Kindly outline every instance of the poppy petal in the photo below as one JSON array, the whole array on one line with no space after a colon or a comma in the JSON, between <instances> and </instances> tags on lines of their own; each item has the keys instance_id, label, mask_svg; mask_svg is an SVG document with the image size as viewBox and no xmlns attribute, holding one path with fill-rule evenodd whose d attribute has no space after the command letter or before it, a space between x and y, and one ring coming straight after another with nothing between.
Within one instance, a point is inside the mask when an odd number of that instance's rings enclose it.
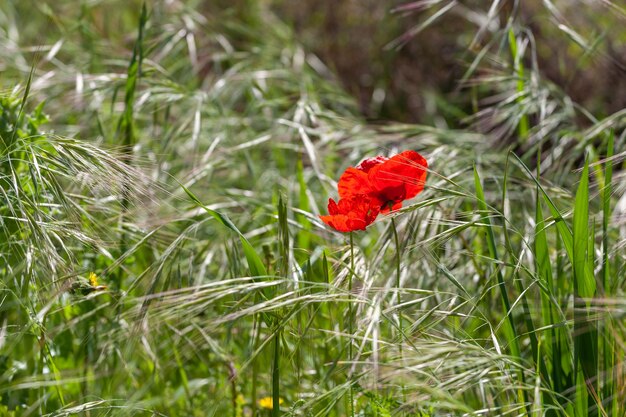
<instances>
[{"instance_id":1,"label":"poppy petal","mask_svg":"<svg viewBox=\"0 0 626 417\"><path fill-rule=\"evenodd\" d=\"M418 153L414 151L405 151L394 156L387 161L371 168L368 174L368 178L373 189L378 193L380 200L397 202L414 197L423 190L426 176L427 161Z\"/></svg>"},{"instance_id":2,"label":"poppy petal","mask_svg":"<svg viewBox=\"0 0 626 417\"><path fill-rule=\"evenodd\" d=\"M328 211L330 215L334 215L339 213L339 209L336 202L331 198L329 198L328 205Z\"/></svg>"},{"instance_id":3,"label":"poppy petal","mask_svg":"<svg viewBox=\"0 0 626 417\"><path fill-rule=\"evenodd\" d=\"M371 190L368 179L368 174L365 172L356 168L350 167L342 175L338 183L338 191L340 198L348 198L352 196L359 195L368 194Z\"/></svg>"},{"instance_id":4,"label":"poppy petal","mask_svg":"<svg viewBox=\"0 0 626 417\"><path fill-rule=\"evenodd\" d=\"M350 232L356 230L363 230L376 219L380 208L380 202L365 195L356 195L345 199L341 199L336 203L331 198L329 201L329 211L330 215L319 217L322 221L336 230L343 232Z\"/></svg>"},{"instance_id":5,"label":"poppy petal","mask_svg":"<svg viewBox=\"0 0 626 417\"><path fill-rule=\"evenodd\" d=\"M345 215L328 215L326 216L319 216L321 220L329 226L341 232L347 232L351 230L347 226L347 221L348 217Z\"/></svg>"},{"instance_id":6,"label":"poppy petal","mask_svg":"<svg viewBox=\"0 0 626 417\"><path fill-rule=\"evenodd\" d=\"M403 162L410 165L409 166L407 174L411 175L411 179L405 182L406 192L405 199L411 199L421 192L424 188L427 172L428 164L425 158L417 152L413 151L406 151L398 155L407 159Z\"/></svg>"},{"instance_id":7,"label":"poppy petal","mask_svg":"<svg viewBox=\"0 0 626 417\"><path fill-rule=\"evenodd\" d=\"M355 218L349 218L346 223L346 224L350 230L366 230L367 223L363 219Z\"/></svg>"},{"instance_id":8,"label":"poppy petal","mask_svg":"<svg viewBox=\"0 0 626 417\"><path fill-rule=\"evenodd\" d=\"M379 156L368 158L362 161L356 168L363 171L367 173L371 168L375 166L383 163L387 161L389 158L379 155Z\"/></svg>"}]
</instances>

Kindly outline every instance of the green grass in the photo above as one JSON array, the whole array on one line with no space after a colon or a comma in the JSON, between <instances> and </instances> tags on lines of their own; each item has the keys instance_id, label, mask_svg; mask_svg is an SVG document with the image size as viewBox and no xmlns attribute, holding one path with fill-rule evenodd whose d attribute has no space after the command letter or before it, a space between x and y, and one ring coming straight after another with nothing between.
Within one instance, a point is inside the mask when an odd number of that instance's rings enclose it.
<instances>
[{"instance_id":1,"label":"green grass","mask_svg":"<svg viewBox=\"0 0 626 417\"><path fill-rule=\"evenodd\" d=\"M624 110L611 114L591 114L544 75L532 52L541 45L517 13L460 37L476 44L458 56L468 64L459 91L477 111L442 92L435 99L449 110L433 125L367 122L331 73L264 2L248 1L229 6L177 1L158 4L105 0L100 2L4 3L0 6L0 66L0 415L15 416L469 416L623 416L626 412L624 299L626 258L623 217ZM424 192L394 215L380 217L368 230L346 235L330 231L319 219L342 171L366 157L392 153L413 148L427 157L430 170ZM454 6L440 1L414 28L433 31ZM595 51L590 46L581 58L582 66ZM494 18L494 11L477 9L473 12Z\"/></svg>"}]
</instances>

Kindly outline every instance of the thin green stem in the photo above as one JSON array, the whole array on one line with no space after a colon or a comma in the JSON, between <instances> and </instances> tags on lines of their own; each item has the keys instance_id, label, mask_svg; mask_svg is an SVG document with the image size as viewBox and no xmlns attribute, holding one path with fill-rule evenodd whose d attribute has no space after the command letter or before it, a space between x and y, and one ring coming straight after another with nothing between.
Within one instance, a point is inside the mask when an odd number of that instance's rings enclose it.
<instances>
[{"instance_id":1,"label":"thin green stem","mask_svg":"<svg viewBox=\"0 0 626 417\"><path fill-rule=\"evenodd\" d=\"M135 96L138 82L141 76L141 69L144 56L143 43L144 30L148 18L146 5L144 2L139 20L138 35L133 51L127 72L127 77L124 104L125 104L124 112L118 122L117 131L122 140L123 149L122 160L129 165L133 165L134 153L134 147L136 140L135 134L134 109ZM131 186L128 180L123 183L119 225L121 231L119 244L120 250L120 257L123 257L127 252L129 244L129 237L125 223L131 201ZM115 283L116 289L120 290L123 285L125 271L121 264L115 276Z\"/></svg>"},{"instance_id":2,"label":"thin green stem","mask_svg":"<svg viewBox=\"0 0 626 417\"><path fill-rule=\"evenodd\" d=\"M398 305L402 304L401 303L401 251L395 218L392 217L391 220L395 246L396 252L396 281L397 295ZM399 322L399 327L403 336L403 324L402 313L401 309L398 310ZM402 344L400 344L400 350L402 350Z\"/></svg>"},{"instance_id":3,"label":"thin green stem","mask_svg":"<svg viewBox=\"0 0 626 417\"><path fill-rule=\"evenodd\" d=\"M274 354L272 374L272 417L280 417L280 371L279 367L280 363L280 337L281 333L279 328L275 329L274 342Z\"/></svg>"},{"instance_id":4,"label":"thin green stem","mask_svg":"<svg viewBox=\"0 0 626 417\"><path fill-rule=\"evenodd\" d=\"M403 351L403 345L405 337L403 326L403 319L401 307L402 302L401 297L401 249L398 235L396 222L393 216L391 220L396 252L396 282L398 311L398 321L400 333L399 353L401 362L404 362ZM403 402L406 402L406 393L404 383L401 387Z\"/></svg>"},{"instance_id":5,"label":"thin green stem","mask_svg":"<svg viewBox=\"0 0 626 417\"><path fill-rule=\"evenodd\" d=\"M251 400L252 416L256 415L257 403L257 393L258 371L258 362L255 356L252 360L252 379L251 396ZM257 314L254 319L253 328L253 341L252 352L256 351L259 345L260 339L260 324L259 317Z\"/></svg>"},{"instance_id":6,"label":"thin green stem","mask_svg":"<svg viewBox=\"0 0 626 417\"><path fill-rule=\"evenodd\" d=\"M350 269L348 283L348 299L349 303L348 308L348 331L349 335L348 346L349 363L351 363L353 359L352 342L353 325L352 298L352 283L354 272L355 265L354 264L354 251L353 232L350 232ZM350 406L350 415L354 417L354 396L353 391L352 384L350 384L349 398ZM350 372L349 376L350 380L352 376Z\"/></svg>"}]
</instances>

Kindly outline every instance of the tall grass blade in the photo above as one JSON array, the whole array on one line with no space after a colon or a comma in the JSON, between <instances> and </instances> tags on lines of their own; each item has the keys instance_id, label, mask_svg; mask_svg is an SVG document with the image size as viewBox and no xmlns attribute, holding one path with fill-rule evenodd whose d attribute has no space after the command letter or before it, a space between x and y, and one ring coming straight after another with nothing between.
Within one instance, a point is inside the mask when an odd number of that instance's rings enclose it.
<instances>
[{"instance_id":1,"label":"tall grass blade","mask_svg":"<svg viewBox=\"0 0 626 417\"><path fill-rule=\"evenodd\" d=\"M141 71L144 55L143 44L144 32L148 17L146 4L143 3L138 26L138 35L134 46L133 51L127 72L127 76L125 88L124 107L124 111L119 121L117 130L118 134L122 136L122 143L126 153L132 152L132 147L135 143L134 110L137 85L141 76Z\"/></svg>"},{"instance_id":2,"label":"tall grass blade","mask_svg":"<svg viewBox=\"0 0 626 417\"><path fill-rule=\"evenodd\" d=\"M495 265L498 285L503 307L505 318L503 325L503 331L505 339L513 357L522 365L520 342L518 338L515 322L502 272L499 265ZM495 237L490 219L487 215L489 211L486 203L483 189L476 166L474 166L474 182L479 209L487 216L482 219L486 225L486 235L489 254L494 261L500 261L498 254ZM527 393L523 391L520 395L526 405L528 404ZM519 376L522 381L525 379L522 371L520 369Z\"/></svg>"},{"instance_id":3,"label":"tall grass blade","mask_svg":"<svg viewBox=\"0 0 626 417\"><path fill-rule=\"evenodd\" d=\"M552 367L552 387L557 394L563 392L564 387L568 386L565 371L561 365L563 361L571 361L566 338L560 325L561 321L558 310L554 304L553 299L556 299L555 286L553 281L551 261L546 231L546 225L542 208L542 199L538 188L536 194L535 235L534 245L537 277L542 281L546 290L541 291L542 314L543 326L551 326L546 335L544 349L547 357L551 358L550 363ZM538 163L537 178L540 178L539 165Z\"/></svg>"},{"instance_id":4,"label":"tall grass blade","mask_svg":"<svg viewBox=\"0 0 626 417\"><path fill-rule=\"evenodd\" d=\"M574 325L574 341L576 365L580 370L576 388L577 394L577 402L581 412L585 404L589 406L587 398L597 397L597 383L596 379L598 362L596 329L596 325L590 320L588 308L591 298L595 296L596 284L593 275L588 273L589 269L588 254L589 242L594 236L590 234L589 221L589 167L586 160L576 194L573 221L573 259L574 281L574 304L575 308ZM593 409L590 415L597 415L597 407Z\"/></svg>"},{"instance_id":5,"label":"tall grass blade","mask_svg":"<svg viewBox=\"0 0 626 417\"><path fill-rule=\"evenodd\" d=\"M122 135L121 139L124 163L133 166L133 147L136 141L135 136L134 114L135 98L135 94L138 82L141 75L141 69L143 58L143 42L144 30L147 19L147 9L144 2L139 20L138 35L134 46L132 55L127 72L124 103L124 111L119 121L117 128L117 136ZM122 193L120 221L120 256L124 256L128 245L128 236L125 225L126 217L126 213L129 208L130 203L129 198L131 186L130 181L126 181ZM116 276L116 286L119 290L122 286L124 268L120 268Z\"/></svg>"},{"instance_id":6,"label":"tall grass blade","mask_svg":"<svg viewBox=\"0 0 626 417\"><path fill-rule=\"evenodd\" d=\"M614 138L614 132L612 129L608 136L607 152L604 173L604 185L601 191L603 220L602 225L602 274L603 292L604 298L608 300L613 296L613 292L616 285L611 276L611 270L609 262L609 229L611 213L611 203L613 172ZM617 374L615 368L617 361L617 357L615 339L614 335L615 329L612 315L608 315L604 322L603 331L599 333L600 337L598 341L603 347L603 370L604 374L603 399L606 403L606 411L608 417L617 417L619 409L617 402L619 397L616 392L618 385Z\"/></svg>"},{"instance_id":7,"label":"tall grass blade","mask_svg":"<svg viewBox=\"0 0 626 417\"><path fill-rule=\"evenodd\" d=\"M516 100L520 105L520 107L524 105L524 96L525 86L523 57L522 52L518 46L518 42L512 27L510 28L508 34L509 47L513 61L513 68L517 79L516 86L518 96ZM518 123L518 133L522 143L523 143L527 140L529 132L529 124L528 115L523 111Z\"/></svg>"}]
</instances>

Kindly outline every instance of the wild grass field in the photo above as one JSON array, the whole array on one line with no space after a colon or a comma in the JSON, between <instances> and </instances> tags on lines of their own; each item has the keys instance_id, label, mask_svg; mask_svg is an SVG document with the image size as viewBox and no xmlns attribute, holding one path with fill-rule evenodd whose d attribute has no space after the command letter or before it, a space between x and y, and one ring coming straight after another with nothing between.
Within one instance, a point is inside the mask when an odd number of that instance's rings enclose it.
<instances>
[{"instance_id":1,"label":"wild grass field","mask_svg":"<svg viewBox=\"0 0 626 417\"><path fill-rule=\"evenodd\" d=\"M626 4L617 0L421 0L417 1L155 0L3 0L0 11L0 416L233 416L404 416L625 417L626 411ZM337 231L321 218L340 210L345 232ZM345 171L371 182L346 184ZM393 174L393 178L371 177L376 170ZM359 187L356 200L346 194Z\"/></svg>"}]
</instances>

